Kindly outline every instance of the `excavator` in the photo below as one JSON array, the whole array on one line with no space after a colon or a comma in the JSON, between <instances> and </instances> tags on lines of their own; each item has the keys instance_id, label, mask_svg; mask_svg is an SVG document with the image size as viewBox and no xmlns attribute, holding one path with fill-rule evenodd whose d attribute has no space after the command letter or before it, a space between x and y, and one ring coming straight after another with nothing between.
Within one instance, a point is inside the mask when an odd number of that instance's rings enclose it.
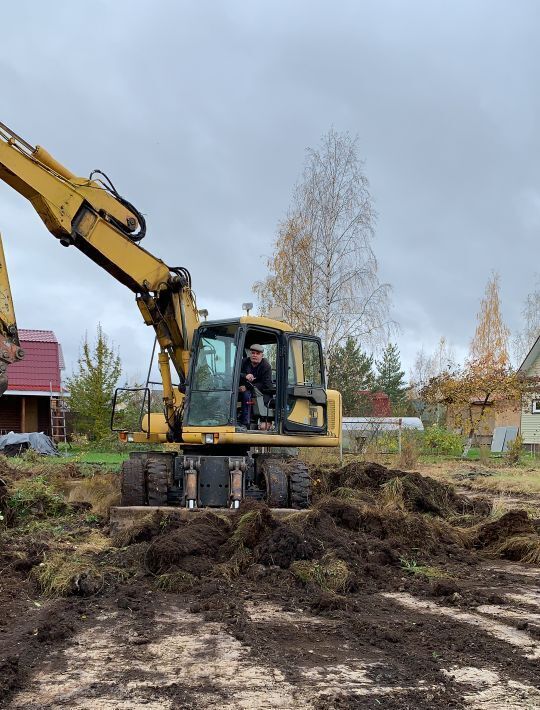
<instances>
[{"instance_id":1,"label":"excavator","mask_svg":"<svg viewBox=\"0 0 540 710\"><path fill-rule=\"evenodd\" d=\"M3 247L2 239L0 234L0 396L5 392L8 386L7 369L8 365L24 358L24 352L20 346L13 303Z\"/></svg>"},{"instance_id":2,"label":"excavator","mask_svg":"<svg viewBox=\"0 0 540 710\"><path fill-rule=\"evenodd\" d=\"M33 146L0 122L0 179L29 201L45 225L62 246L76 248L133 292L144 323L154 329L163 397L163 412L152 412L147 381L142 399L149 404L142 409L137 428L119 430L120 441L148 444L148 448L131 452L121 471L121 506L179 506L192 510L203 508L237 508L245 497L263 501L273 508L307 508L311 503L311 482L307 466L291 452L301 447L339 447L341 442L341 394L326 388L322 345L320 338L300 333L281 320L249 315L222 320L201 320L207 313L198 310L189 272L184 266L169 266L141 246L147 227L142 213L119 193L106 174L96 169L88 178L79 178L40 146ZM0 297L6 300L0 303L0 380L5 391L7 365L22 357L3 255L0 251ZM271 367L272 386L263 392L252 386L243 369L252 347L263 352ZM239 393L249 386L248 423L239 424ZM117 390L112 415L125 401L121 390Z\"/></svg>"}]
</instances>

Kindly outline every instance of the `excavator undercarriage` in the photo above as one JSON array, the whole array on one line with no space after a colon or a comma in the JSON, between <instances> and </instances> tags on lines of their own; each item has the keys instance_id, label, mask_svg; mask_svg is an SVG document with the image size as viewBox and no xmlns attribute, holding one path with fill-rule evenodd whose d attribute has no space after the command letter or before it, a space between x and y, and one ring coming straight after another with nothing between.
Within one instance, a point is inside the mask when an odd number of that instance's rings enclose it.
<instances>
[{"instance_id":1,"label":"excavator undercarriage","mask_svg":"<svg viewBox=\"0 0 540 710\"><path fill-rule=\"evenodd\" d=\"M180 506L189 510L201 508L225 508L236 509L244 498L263 501L273 508L292 508L303 509L309 507L311 496L311 481L307 466L294 456L250 452L240 450L217 456L213 451L192 449L181 452L133 452L123 466L121 504L125 506Z\"/></svg>"}]
</instances>

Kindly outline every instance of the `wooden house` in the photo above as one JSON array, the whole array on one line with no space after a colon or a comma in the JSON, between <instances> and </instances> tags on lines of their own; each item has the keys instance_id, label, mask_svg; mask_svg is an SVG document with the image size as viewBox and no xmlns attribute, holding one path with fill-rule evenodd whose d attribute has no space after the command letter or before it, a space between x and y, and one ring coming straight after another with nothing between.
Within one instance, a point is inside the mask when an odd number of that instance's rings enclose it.
<instances>
[{"instance_id":1,"label":"wooden house","mask_svg":"<svg viewBox=\"0 0 540 710\"><path fill-rule=\"evenodd\" d=\"M64 365L61 347L53 332L48 330L31 330L19 329L19 339L25 354L25 359L8 366L7 372L9 383L7 391L0 399L0 435L12 431L17 433L44 432L58 441L65 440L65 409L62 392L61 375Z\"/></svg>"}]
</instances>

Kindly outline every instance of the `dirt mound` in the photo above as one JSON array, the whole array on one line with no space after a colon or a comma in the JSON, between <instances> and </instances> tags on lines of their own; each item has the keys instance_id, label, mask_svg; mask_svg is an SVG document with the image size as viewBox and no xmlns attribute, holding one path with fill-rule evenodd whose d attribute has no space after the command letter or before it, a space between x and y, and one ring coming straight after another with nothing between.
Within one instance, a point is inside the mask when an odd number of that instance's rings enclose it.
<instances>
[{"instance_id":1,"label":"dirt mound","mask_svg":"<svg viewBox=\"0 0 540 710\"><path fill-rule=\"evenodd\" d=\"M475 546L481 548L485 548L504 541L512 537L526 535L536 535L536 530L526 510L513 510L508 512L495 521L487 523L481 526L475 538Z\"/></svg>"},{"instance_id":2,"label":"dirt mound","mask_svg":"<svg viewBox=\"0 0 540 710\"><path fill-rule=\"evenodd\" d=\"M178 527L161 534L153 540L146 554L146 563L149 570L155 574L161 574L176 566L186 569L186 564L191 568L190 562L192 558L215 558L219 549L228 539L230 535L230 526L227 521L213 514L209 513L195 517L188 521L181 521Z\"/></svg>"},{"instance_id":3,"label":"dirt mound","mask_svg":"<svg viewBox=\"0 0 540 710\"><path fill-rule=\"evenodd\" d=\"M373 500L393 500L409 511L444 516L450 514L474 512L480 514L487 514L491 506L488 500L478 499L473 501L465 496L457 495L452 487L443 484L429 477L414 473L405 472L395 469L390 469L375 463L353 462L329 474L328 485L330 494L349 491L352 498L354 491L370 495Z\"/></svg>"}]
</instances>

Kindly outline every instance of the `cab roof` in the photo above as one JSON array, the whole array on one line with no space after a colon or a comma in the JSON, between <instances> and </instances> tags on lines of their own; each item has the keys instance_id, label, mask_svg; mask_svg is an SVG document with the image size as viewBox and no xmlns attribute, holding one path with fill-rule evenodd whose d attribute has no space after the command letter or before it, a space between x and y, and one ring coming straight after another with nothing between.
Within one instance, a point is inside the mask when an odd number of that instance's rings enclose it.
<instances>
[{"instance_id":1,"label":"cab roof","mask_svg":"<svg viewBox=\"0 0 540 710\"><path fill-rule=\"evenodd\" d=\"M199 327L211 325L215 326L220 325L238 324L239 325L249 325L274 329L283 332L293 332L293 328L288 324L282 321L258 316L241 316L243 317L229 319L217 320L211 320L205 321L199 324Z\"/></svg>"}]
</instances>

